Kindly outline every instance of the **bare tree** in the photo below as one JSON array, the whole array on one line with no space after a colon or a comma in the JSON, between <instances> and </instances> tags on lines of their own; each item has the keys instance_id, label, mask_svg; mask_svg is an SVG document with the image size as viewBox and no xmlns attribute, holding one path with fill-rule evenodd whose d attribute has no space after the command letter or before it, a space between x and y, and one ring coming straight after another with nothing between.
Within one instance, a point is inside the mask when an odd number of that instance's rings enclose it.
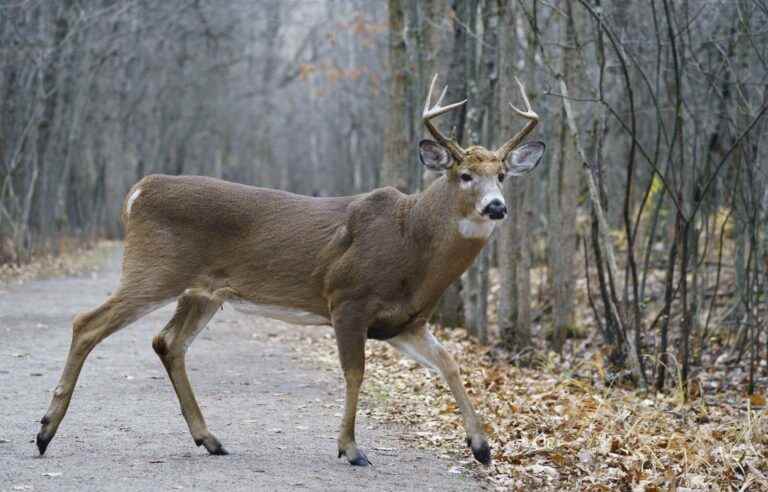
<instances>
[{"instance_id":1,"label":"bare tree","mask_svg":"<svg viewBox=\"0 0 768 492\"><path fill-rule=\"evenodd\" d=\"M420 170L413 168L412 162L409 158L408 131L409 126L406 108L406 100L409 80L408 76L405 37L405 15L402 0L388 0L389 14L389 37L390 101L388 113L388 122L384 140L384 153L382 167L382 183L394 186L404 192L410 191L416 188L415 177L420 176Z\"/></svg>"},{"instance_id":2,"label":"bare tree","mask_svg":"<svg viewBox=\"0 0 768 492\"><path fill-rule=\"evenodd\" d=\"M578 170L572 164L576 159L574 140L568 138L567 117L563 106L555 126L555 156L551 163L548 186L549 206L549 240L548 253L553 316L550 345L555 352L562 352L567 333L575 324L575 303L574 298L575 276L575 254L577 245L575 228L576 222L576 199L580 190ZM576 51L577 45L575 19L571 0L566 0L560 4L566 12L561 17L561 69L560 74L570 86L577 78Z\"/></svg>"}]
</instances>

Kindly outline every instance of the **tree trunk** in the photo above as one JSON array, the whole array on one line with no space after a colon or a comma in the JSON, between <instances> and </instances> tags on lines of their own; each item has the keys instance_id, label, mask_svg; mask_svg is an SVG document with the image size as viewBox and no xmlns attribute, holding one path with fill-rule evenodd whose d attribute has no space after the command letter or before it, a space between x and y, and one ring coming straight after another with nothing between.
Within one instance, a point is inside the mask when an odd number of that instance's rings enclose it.
<instances>
[{"instance_id":1,"label":"tree trunk","mask_svg":"<svg viewBox=\"0 0 768 492\"><path fill-rule=\"evenodd\" d=\"M389 14L389 65L391 77L390 82L390 101L387 128L385 134L383 162L381 168L382 184L393 186L406 193L414 190L415 180L411 178L415 173L408 158L409 153L408 136L408 118L406 101L408 82L406 47L404 35L405 19L402 0L388 0Z\"/></svg>"},{"instance_id":2,"label":"tree trunk","mask_svg":"<svg viewBox=\"0 0 768 492\"><path fill-rule=\"evenodd\" d=\"M452 56L447 76L447 84L448 88L445 101L459 101L467 98L467 66L466 59L469 48L466 28L469 24L469 14L471 5L476 5L477 0L452 0L450 4L455 16L453 20L454 33L453 37ZM437 319L443 324L449 326L456 326L462 324L464 311L462 304L461 281L455 281L446 291L443 295L437 310ZM466 104L441 118L441 127L447 133L452 133L458 142L462 143L466 108Z\"/></svg>"},{"instance_id":3,"label":"tree trunk","mask_svg":"<svg viewBox=\"0 0 768 492\"><path fill-rule=\"evenodd\" d=\"M53 217L54 207L52 201L54 185L49 175L58 169L56 165L50 161L49 150L54 134L54 125L57 114L57 104L60 98L56 89L63 53L63 44L70 30L68 16L72 6L72 0L65 0L59 7L51 20L53 25L53 34L50 43L52 47L52 51L43 70L40 91L42 95L41 102L41 116L37 125L37 141L36 156L40 182L33 200L33 207L37 207L32 216L36 231L40 237L47 237L53 223Z\"/></svg>"},{"instance_id":4,"label":"tree trunk","mask_svg":"<svg viewBox=\"0 0 768 492\"><path fill-rule=\"evenodd\" d=\"M530 276L529 272L528 231L528 223L525 207L530 178L521 177L506 179L504 194L508 199L509 207L509 217L500 225L497 238L498 242L498 267L500 286L497 316L501 342L506 348L514 353L525 352L531 345L529 284ZM514 1L500 2L500 20L498 24L500 44L499 49L499 95L498 102L500 106L498 140L502 140L513 134L520 119L511 111L505 110L506 102L516 101L513 81L517 73L518 51L515 33L516 21ZM527 84L527 91L531 90L533 84ZM527 71L532 71L532 67L526 67Z\"/></svg>"},{"instance_id":5,"label":"tree trunk","mask_svg":"<svg viewBox=\"0 0 768 492\"><path fill-rule=\"evenodd\" d=\"M424 53L420 60L423 66L420 71L422 75L421 91L416 99L423 104L426 96L426 86L434 75L439 73L440 36L441 32L440 25L447 10L447 0L423 0L423 11L422 34L421 39ZM422 171L422 188L428 187L433 181L439 177L440 173L428 170L425 166ZM431 138L421 122L421 107L417 105L416 117L418 121L416 134L426 138Z\"/></svg>"},{"instance_id":6,"label":"tree trunk","mask_svg":"<svg viewBox=\"0 0 768 492\"><path fill-rule=\"evenodd\" d=\"M474 144L485 143L490 146L490 139L487 131L490 125L485 125L486 131L483 136L484 119L489 113L492 87L490 78L495 75L496 56L495 43L495 9L488 8L493 2L487 1L483 6L482 16L477 15L481 3L475 1L469 2L468 24L476 35L467 39L466 70L469 101L475 101L467 111L465 134L469 143ZM490 259L489 248L484 248L473 264L462 278L462 294L464 305L464 319L466 327L483 344L488 343L487 316L487 298L489 287L489 279ZM480 43L482 54L478 60L476 43Z\"/></svg>"},{"instance_id":7,"label":"tree trunk","mask_svg":"<svg viewBox=\"0 0 768 492\"><path fill-rule=\"evenodd\" d=\"M550 285L552 289L553 323L549 346L554 352L561 353L568 333L575 323L574 302L576 242L575 226L579 183L579 175L577 167L572 164L577 161L575 145L573 139L567 137L567 115L561 105L559 119L556 125L556 141L559 146L559 154L553 159L550 171L549 188L550 209L549 258ZM570 0L564 3L570 15L562 16L561 35L562 42L561 55L562 76L569 86L575 86L572 82L577 78L575 29Z\"/></svg>"}]
</instances>

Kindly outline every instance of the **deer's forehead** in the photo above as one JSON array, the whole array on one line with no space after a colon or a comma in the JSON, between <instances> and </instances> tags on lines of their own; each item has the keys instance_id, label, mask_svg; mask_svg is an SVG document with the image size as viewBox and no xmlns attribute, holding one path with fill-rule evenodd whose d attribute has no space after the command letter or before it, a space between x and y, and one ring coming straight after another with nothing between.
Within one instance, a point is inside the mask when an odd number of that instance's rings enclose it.
<instances>
[{"instance_id":1,"label":"deer's forehead","mask_svg":"<svg viewBox=\"0 0 768 492\"><path fill-rule=\"evenodd\" d=\"M502 170L503 166L502 162L495 153L484 148L475 146L467 149L467 154L465 158L461 163L461 168L466 169L479 175L493 175L497 174Z\"/></svg>"}]
</instances>

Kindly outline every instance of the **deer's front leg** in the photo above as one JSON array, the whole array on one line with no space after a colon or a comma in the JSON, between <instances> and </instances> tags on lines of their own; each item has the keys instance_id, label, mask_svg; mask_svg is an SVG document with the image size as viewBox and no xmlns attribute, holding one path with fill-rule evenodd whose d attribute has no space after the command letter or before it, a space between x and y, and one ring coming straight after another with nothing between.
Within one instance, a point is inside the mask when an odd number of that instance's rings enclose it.
<instances>
[{"instance_id":1,"label":"deer's front leg","mask_svg":"<svg viewBox=\"0 0 768 492\"><path fill-rule=\"evenodd\" d=\"M458 405L462 415L467 436L467 442L471 449L475 458L482 464L491 464L491 452L481 423L465 391L460 376L459 368L451 356L433 335L425 325L405 333L386 341L399 350L429 368L438 371L446 381Z\"/></svg>"},{"instance_id":2,"label":"deer's front leg","mask_svg":"<svg viewBox=\"0 0 768 492\"><path fill-rule=\"evenodd\" d=\"M367 334L367 324L352 313L343 311L333 315L333 322L337 343L340 361L346 383L345 406L338 442L338 457L345 455L350 464L358 466L366 466L370 464L364 452L358 448L355 439L355 423L357 406L360 388L363 380L365 365L365 356L364 351Z\"/></svg>"}]
</instances>

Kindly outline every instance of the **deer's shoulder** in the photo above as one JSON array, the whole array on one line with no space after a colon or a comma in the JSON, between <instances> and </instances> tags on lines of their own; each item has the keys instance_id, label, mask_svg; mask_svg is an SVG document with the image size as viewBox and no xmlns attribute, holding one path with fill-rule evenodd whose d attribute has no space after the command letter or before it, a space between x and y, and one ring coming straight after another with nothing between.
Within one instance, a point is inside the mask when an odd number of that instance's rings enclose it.
<instances>
[{"instance_id":1,"label":"deer's shoulder","mask_svg":"<svg viewBox=\"0 0 768 492\"><path fill-rule=\"evenodd\" d=\"M410 197L393 187L382 187L360 196L349 204L347 220L348 232L354 236L364 235L369 236L372 231L382 231L388 234L395 234L399 233L391 227L397 226L401 218L403 205L407 203Z\"/></svg>"},{"instance_id":2,"label":"deer's shoulder","mask_svg":"<svg viewBox=\"0 0 768 492\"><path fill-rule=\"evenodd\" d=\"M340 224L328 245L321 253L328 266L324 272L326 292L344 293L342 297L359 297L370 294L374 291L378 294L387 296L391 292L399 291L404 272L409 270L412 262L410 256L406 253L405 240L401 233L399 222L399 211L403 202L408 196L391 187L377 189L357 197L348 205L346 219Z\"/></svg>"}]
</instances>

